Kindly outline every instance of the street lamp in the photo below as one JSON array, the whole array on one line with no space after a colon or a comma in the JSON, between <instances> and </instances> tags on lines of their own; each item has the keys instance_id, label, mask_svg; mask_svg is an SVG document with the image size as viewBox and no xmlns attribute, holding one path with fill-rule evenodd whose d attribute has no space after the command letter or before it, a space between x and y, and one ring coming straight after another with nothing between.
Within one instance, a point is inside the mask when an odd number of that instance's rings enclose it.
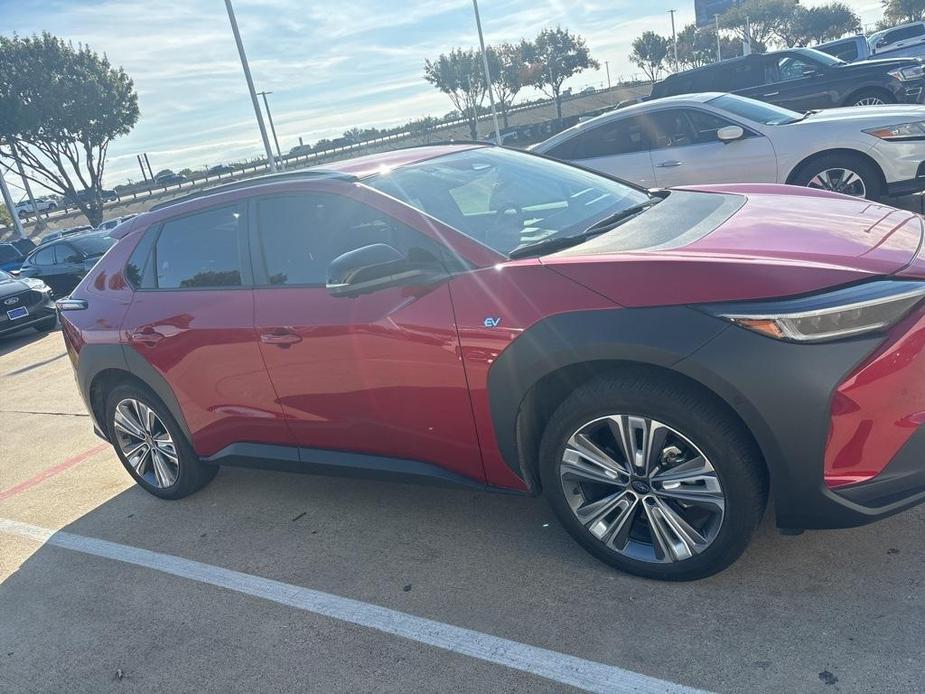
<instances>
[{"instance_id":1,"label":"street lamp","mask_svg":"<svg viewBox=\"0 0 925 694\"><path fill-rule=\"evenodd\" d=\"M679 69L678 60L678 50L676 33L675 28L675 14L676 10L672 9L668 11L671 17L672 39L673 49L674 67L676 73Z\"/></svg>"},{"instance_id":2,"label":"street lamp","mask_svg":"<svg viewBox=\"0 0 925 694\"><path fill-rule=\"evenodd\" d=\"M275 173L277 169L270 145L249 67L244 48L238 28L231 0L225 0L226 8L245 76L266 154L269 167L271 172Z\"/></svg>"},{"instance_id":3,"label":"street lamp","mask_svg":"<svg viewBox=\"0 0 925 694\"><path fill-rule=\"evenodd\" d=\"M492 82L480 18L478 4L477 0L473 0L473 5L479 38L486 82L490 101L490 105L495 134L495 140L497 145L501 145L502 142L492 89Z\"/></svg>"},{"instance_id":4,"label":"street lamp","mask_svg":"<svg viewBox=\"0 0 925 694\"><path fill-rule=\"evenodd\" d=\"M258 93L262 97L270 127L277 153L281 161L282 157L272 117L268 103L267 96L273 92L262 91Z\"/></svg>"}]
</instances>

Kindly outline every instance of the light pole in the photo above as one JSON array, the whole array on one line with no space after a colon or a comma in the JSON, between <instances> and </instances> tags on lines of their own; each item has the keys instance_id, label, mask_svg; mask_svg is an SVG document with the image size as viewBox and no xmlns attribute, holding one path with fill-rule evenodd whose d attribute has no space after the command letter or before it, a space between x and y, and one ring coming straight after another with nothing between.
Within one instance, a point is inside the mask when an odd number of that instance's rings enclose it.
<instances>
[{"instance_id":1,"label":"light pole","mask_svg":"<svg viewBox=\"0 0 925 694\"><path fill-rule=\"evenodd\" d=\"M608 90L612 89L609 67L609 61L605 61L605 67L607 79Z\"/></svg>"},{"instance_id":2,"label":"light pole","mask_svg":"<svg viewBox=\"0 0 925 694\"><path fill-rule=\"evenodd\" d=\"M493 96L492 81L482 29L478 5L477 0L473 0L473 5L477 27L487 88L490 101L490 106L494 127L496 144L501 146L502 142L497 115Z\"/></svg>"},{"instance_id":3,"label":"light pole","mask_svg":"<svg viewBox=\"0 0 925 694\"><path fill-rule=\"evenodd\" d=\"M32 211L37 225L41 226L41 218L37 203L32 192L30 183L25 173L23 166L16 149L15 143L10 139L10 150L16 164L19 175L23 182L23 186L32 207ZM46 221L49 219L47 210L45 216Z\"/></svg>"},{"instance_id":4,"label":"light pole","mask_svg":"<svg viewBox=\"0 0 925 694\"><path fill-rule=\"evenodd\" d=\"M12 220L14 227L19 238L26 238L20 221L18 215L15 210L13 202L5 179L6 167L0 163L0 190L5 204Z\"/></svg>"},{"instance_id":5,"label":"light pole","mask_svg":"<svg viewBox=\"0 0 925 694\"><path fill-rule=\"evenodd\" d=\"M245 52L238 28L231 0L225 0L226 7L242 66L258 124L265 150L270 171L275 173L277 169L270 145L260 109Z\"/></svg>"},{"instance_id":6,"label":"light pole","mask_svg":"<svg viewBox=\"0 0 925 694\"><path fill-rule=\"evenodd\" d=\"M675 14L676 10L672 9L668 11L671 17L672 39L673 49L674 69L676 73L679 67L678 62L678 53L677 40L675 28Z\"/></svg>"},{"instance_id":7,"label":"light pole","mask_svg":"<svg viewBox=\"0 0 925 694\"><path fill-rule=\"evenodd\" d=\"M719 18L719 14L715 14L714 17L715 21L717 48L717 62L722 62L721 44L720 31Z\"/></svg>"},{"instance_id":8,"label":"light pole","mask_svg":"<svg viewBox=\"0 0 925 694\"><path fill-rule=\"evenodd\" d=\"M268 103L267 96L273 92L262 91L258 93L262 97L267 115L277 154L281 159L282 157L270 109Z\"/></svg>"}]
</instances>

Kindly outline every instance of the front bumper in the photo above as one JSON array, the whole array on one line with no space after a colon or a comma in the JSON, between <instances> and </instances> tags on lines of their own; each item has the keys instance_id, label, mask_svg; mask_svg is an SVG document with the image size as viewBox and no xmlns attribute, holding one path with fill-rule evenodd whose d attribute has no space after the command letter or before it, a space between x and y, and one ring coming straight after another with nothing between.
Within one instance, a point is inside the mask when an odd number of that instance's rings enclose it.
<instances>
[{"instance_id":1,"label":"front bumper","mask_svg":"<svg viewBox=\"0 0 925 694\"><path fill-rule=\"evenodd\" d=\"M25 317L12 320L8 319L5 310L0 315L0 336L11 334L27 327L33 326L41 323L56 315L56 311L53 301L49 298L46 302L25 307L30 312Z\"/></svg>"},{"instance_id":2,"label":"front bumper","mask_svg":"<svg viewBox=\"0 0 925 694\"><path fill-rule=\"evenodd\" d=\"M754 435L768 465L774 494L777 526L790 529L834 528L858 526L883 518L925 501L925 428L912 426L920 412L925 423L925 339L902 340L910 327L904 323L887 336L871 336L821 344L797 344L777 341L733 325L673 367L711 388L735 409ZM916 394L902 404L908 409L904 432L897 430L895 413L882 411L896 383L887 377L897 374L889 346L901 342L910 367L905 372L923 374L907 384ZM866 481L839 485L845 470L832 467L830 445L833 435L854 457L850 460L868 473L854 477ZM863 383L863 388L850 390L853 409L845 419L837 416L846 405L841 390L850 377L852 384ZM904 433L907 438L885 459L882 453Z\"/></svg>"}]
</instances>

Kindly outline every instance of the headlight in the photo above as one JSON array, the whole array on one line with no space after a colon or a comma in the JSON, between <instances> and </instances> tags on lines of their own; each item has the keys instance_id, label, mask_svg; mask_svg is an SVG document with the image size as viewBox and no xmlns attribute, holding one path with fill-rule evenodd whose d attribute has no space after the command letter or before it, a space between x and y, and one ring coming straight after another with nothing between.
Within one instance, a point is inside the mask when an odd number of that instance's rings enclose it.
<instances>
[{"instance_id":1,"label":"headlight","mask_svg":"<svg viewBox=\"0 0 925 694\"><path fill-rule=\"evenodd\" d=\"M798 299L707 307L708 311L745 328L779 340L802 342L817 342L855 336L887 329L899 321L925 297L925 282L897 281L886 280L874 282Z\"/></svg>"},{"instance_id":2,"label":"headlight","mask_svg":"<svg viewBox=\"0 0 925 694\"><path fill-rule=\"evenodd\" d=\"M864 130L863 132L885 140L914 140L925 139L925 121L916 121L901 124Z\"/></svg>"},{"instance_id":3,"label":"headlight","mask_svg":"<svg viewBox=\"0 0 925 694\"><path fill-rule=\"evenodd\" d=\"M922 66L912 66L908 67L900 68L888 71L888 74L902 81L921 79L925 73Z\"/></svg>"},{"instance_id":4,"label":"headlight","mask_svg":"<svg viewBox=\"0 0 925 694\"><path fill-rule=\"evenodd\" d=\"M21 278L21 281L34 290L45 292L51 290L42 280L35 278Z\"/></svg>"}]
</instances>

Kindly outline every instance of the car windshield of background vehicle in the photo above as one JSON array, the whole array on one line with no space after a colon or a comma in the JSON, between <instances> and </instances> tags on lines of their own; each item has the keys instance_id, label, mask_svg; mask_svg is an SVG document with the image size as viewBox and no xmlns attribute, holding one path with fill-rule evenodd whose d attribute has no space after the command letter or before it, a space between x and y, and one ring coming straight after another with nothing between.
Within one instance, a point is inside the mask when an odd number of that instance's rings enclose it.
<instances>
[{"instance_id":1,"label":"car windshield of background vehicle","mask_svg":"<svg viewBox=\"0 0 925 694\"><path fill-rule=\"evenodd\" d=\"M726 94L710 100L706 103L734 115L765 125L783 125L796 122L803 119L803 115L794 111L755 100L728 94Z\"/></svg>"},{"instance_id":2,"label":"car windshield of background vehicle","mask_svg":"<svg viewBox=\"0 0 925 694\"><path fill-rule=\"evenodd\" d=\"M642 190L568 165L532 155L499 148L485 147L439 157L377 175L366 180L367 185L399 199L504 254L508 254L516 248L555 238L579 234L596 222L650 199L650 195Z\"/></svg>"},{"instance_id":3,"label":"car windshield of background vehicle","mask_svg":"<svg viewBox=\"0 0 925 694\"><path fill-rule=\"evenodd\" d=\"M109 235L93 235L80 238L74 238L70 239L70 243L81 252L90 257L104 254L116 241Z\"/></svg>"}]
</instances>

